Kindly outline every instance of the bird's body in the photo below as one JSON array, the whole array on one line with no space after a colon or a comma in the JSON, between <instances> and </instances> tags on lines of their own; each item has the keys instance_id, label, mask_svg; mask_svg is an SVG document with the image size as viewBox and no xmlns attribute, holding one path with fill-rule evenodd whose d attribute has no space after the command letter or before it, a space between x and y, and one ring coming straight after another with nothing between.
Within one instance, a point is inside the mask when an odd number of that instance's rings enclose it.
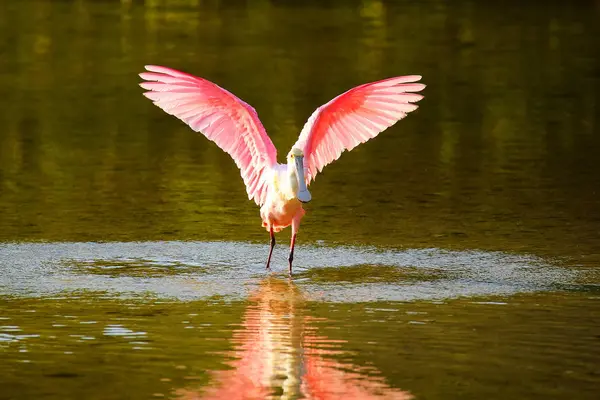
<instances>
[{"instance_id":1,"label":"bird's body","mask_svg":"<svg viewBox=\"0 0 600 400\"><path fill-rule=\"evenodd\" d=\"M269 232L271 227L274 232L279 232L283 229L291 225L294 218L301 219L305 212L302 206L302 202L297 198L298 188L298 181L294 171L285 164L277 164L272 171L265 203L261 206L260 213L264 226Z\"/></svg>"},{"instance_id":2,"label":"bird's body","mask_svg":"<svg viewBox=\"0 0 600 400\"><path fill-rule=\"evenodd\" d=\"M337 159L341 154L374 137L418 107L414 103L424 97L416 93L426 86L417 82L421 76L402 76L357 86L318 108L310 117L288 155L286 164L277 164L277 152L253 108L226 90L207 80L165 67L146 66L147 72L139 74L146 82L139 84L149 92L143 93L162 109L187 123L193 130L201 132L231 156L241 172L249 198L259 204L263 227L270 233L271 245L267 263L268 269L275 242L274 234L291 225L292 233L289 259L289 270L291 275L295 241L300 222L305 213L302 204L311 201L311 195L307 187L322 168Z\"/></svg>"}]
</instances>

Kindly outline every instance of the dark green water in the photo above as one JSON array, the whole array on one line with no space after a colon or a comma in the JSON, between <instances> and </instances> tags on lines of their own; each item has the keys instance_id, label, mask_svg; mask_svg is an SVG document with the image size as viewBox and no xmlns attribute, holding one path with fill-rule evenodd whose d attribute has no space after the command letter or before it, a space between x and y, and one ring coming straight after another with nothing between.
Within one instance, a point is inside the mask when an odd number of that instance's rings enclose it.
<instances>
[{"instance_id":1,"label":"dark green water","mask_svg":"<svg viewBox=\"0 0 600 400\"><path fill-rule=\"evenodd\" d=\"M599 2L369 1L262 1L248 2L184 0L62 1L4 0L0 6L0 399L301 398L326 399L596 399L600 382L600 40ZM396 75L421 74L427 87L420 109L373 141L345 154L318 176L299 234L294 281L285 276L289 229L280 234L273 274L262 271L268 242L254 203L247 201L239 172L226 154L142 97L137 75L145 64L166 65L213 80L254 106L281 155L286 154L313 109L357 84Z\"/></svg>"}]
</instances>

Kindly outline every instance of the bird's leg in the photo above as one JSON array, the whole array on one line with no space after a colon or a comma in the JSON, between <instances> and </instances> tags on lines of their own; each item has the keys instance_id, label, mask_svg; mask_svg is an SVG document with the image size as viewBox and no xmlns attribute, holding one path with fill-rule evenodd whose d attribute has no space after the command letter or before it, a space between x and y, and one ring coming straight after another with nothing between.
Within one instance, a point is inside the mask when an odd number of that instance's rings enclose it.
<instances>
[{"instance_id":1,"label":"bird's leg","mask_svg":"<svg viewBox=\"0 0 600 400\"><path fill-rule=\"evenodd\" d=\"M296 233L293 233L291 239L290 250L288 259L289 263L289 275L292 275L292 266L294 250L295 243L296 237Z\"/></svg>"},{"instance_id":2,"label":"bird's leg","mask_svg":"<svg viewBox=\"0 0 600 400\"><path fill-rule=\"evenodd\" d=\"M289 274L291 277L292 273L292 266L294 250L297 232L299 227L300 222L300 218L295 217L292 222L292 233L290 246L290 250L288 259L289 263Z\"/></svg>"},{"instance_id":3,"label":"bird's leg","mask_svg":"<svg viewBox=\"0 0 600 400\"><path fill-rule=\"evenodd\" d=\"M270 249L268 257L266 264L266 269L270 269L270 263L272 254L276 243L274 234L272 226L270 229Z\"/></svg>"}]
</instances>

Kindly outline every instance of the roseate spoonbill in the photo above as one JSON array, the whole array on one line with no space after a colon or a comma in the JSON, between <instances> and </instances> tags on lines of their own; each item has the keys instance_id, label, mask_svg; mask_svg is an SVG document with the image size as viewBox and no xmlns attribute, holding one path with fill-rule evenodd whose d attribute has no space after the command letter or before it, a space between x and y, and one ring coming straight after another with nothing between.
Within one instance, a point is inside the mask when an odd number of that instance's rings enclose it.
<instances>
[{"instance_id":1,"label":"roseate spoonbill","mask_svg":"<svg viewBox=\"0 0 600 400\"><path fill-rule=\"evenodd\" d=\"M350 150L376 136L418 107L415 103L424 97L416 93L425 88L425 84L417 83L422 77L417 75L395 77L358 86L338 96L315 111L306 122L296 142L287 156L287 164L278 164L276 150L253 108L230 92L207 80L165 67L157 66L146 66L146 71L139 76L146 81L139 85L148 91L143 94L166 112L182 120L195 131L203 134L231 156L240 170L249 197L259 205L262 224L270 234L270 248L266 264L268 270L275 242L274 234L291 225L292 233L288 262L291 275L295 242L300 222L305 213L302 204L311 201L311 195L307 187L321 170L340 156L343 151Z\"/></svg>"}]
</instances>

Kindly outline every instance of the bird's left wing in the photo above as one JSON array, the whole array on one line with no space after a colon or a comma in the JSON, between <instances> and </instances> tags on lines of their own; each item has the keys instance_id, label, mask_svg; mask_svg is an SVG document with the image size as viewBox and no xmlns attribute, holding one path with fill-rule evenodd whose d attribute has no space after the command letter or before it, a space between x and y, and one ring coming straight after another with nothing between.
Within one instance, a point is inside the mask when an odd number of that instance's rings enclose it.
<instances>
[{"instance_id":1,"label":"bird's left wing","mask_svg":"<svg viewBox=\"0 0 600 400\"><path fill-rule=\"evenodd\" d=\"M276 163L276 150L259 119L255 110L249 105L226 90L207 80L165 67L155 66L145 66L147 72L141 73L140 77L146 81L139 85L148 91L143 94L154 102L154 104L188 124L194 131L202 133L230 155L240 170L250 199L254 199L258 205L264 204L267 192L269 171Z\"/></svg>"},{"instance_id":2,"label":"bird's left wing","mask_svg":"<svg viewBox=\"0 0 600 400\"><path fill-rule=\"evenodd\" d=\"M391 78L358 86L342 94L316 110L305 124L297 141L291 149L298 148L304 152L305 179L307 186L324 167L338 158L344 150L348 151L374 137L403 118L410 112L418 108L414 103L421 100L423 96L413 92L418 92L425 88L425 84L415 83L420 80L421 76L414 75Z\"/></svg>"}]
</instances>

